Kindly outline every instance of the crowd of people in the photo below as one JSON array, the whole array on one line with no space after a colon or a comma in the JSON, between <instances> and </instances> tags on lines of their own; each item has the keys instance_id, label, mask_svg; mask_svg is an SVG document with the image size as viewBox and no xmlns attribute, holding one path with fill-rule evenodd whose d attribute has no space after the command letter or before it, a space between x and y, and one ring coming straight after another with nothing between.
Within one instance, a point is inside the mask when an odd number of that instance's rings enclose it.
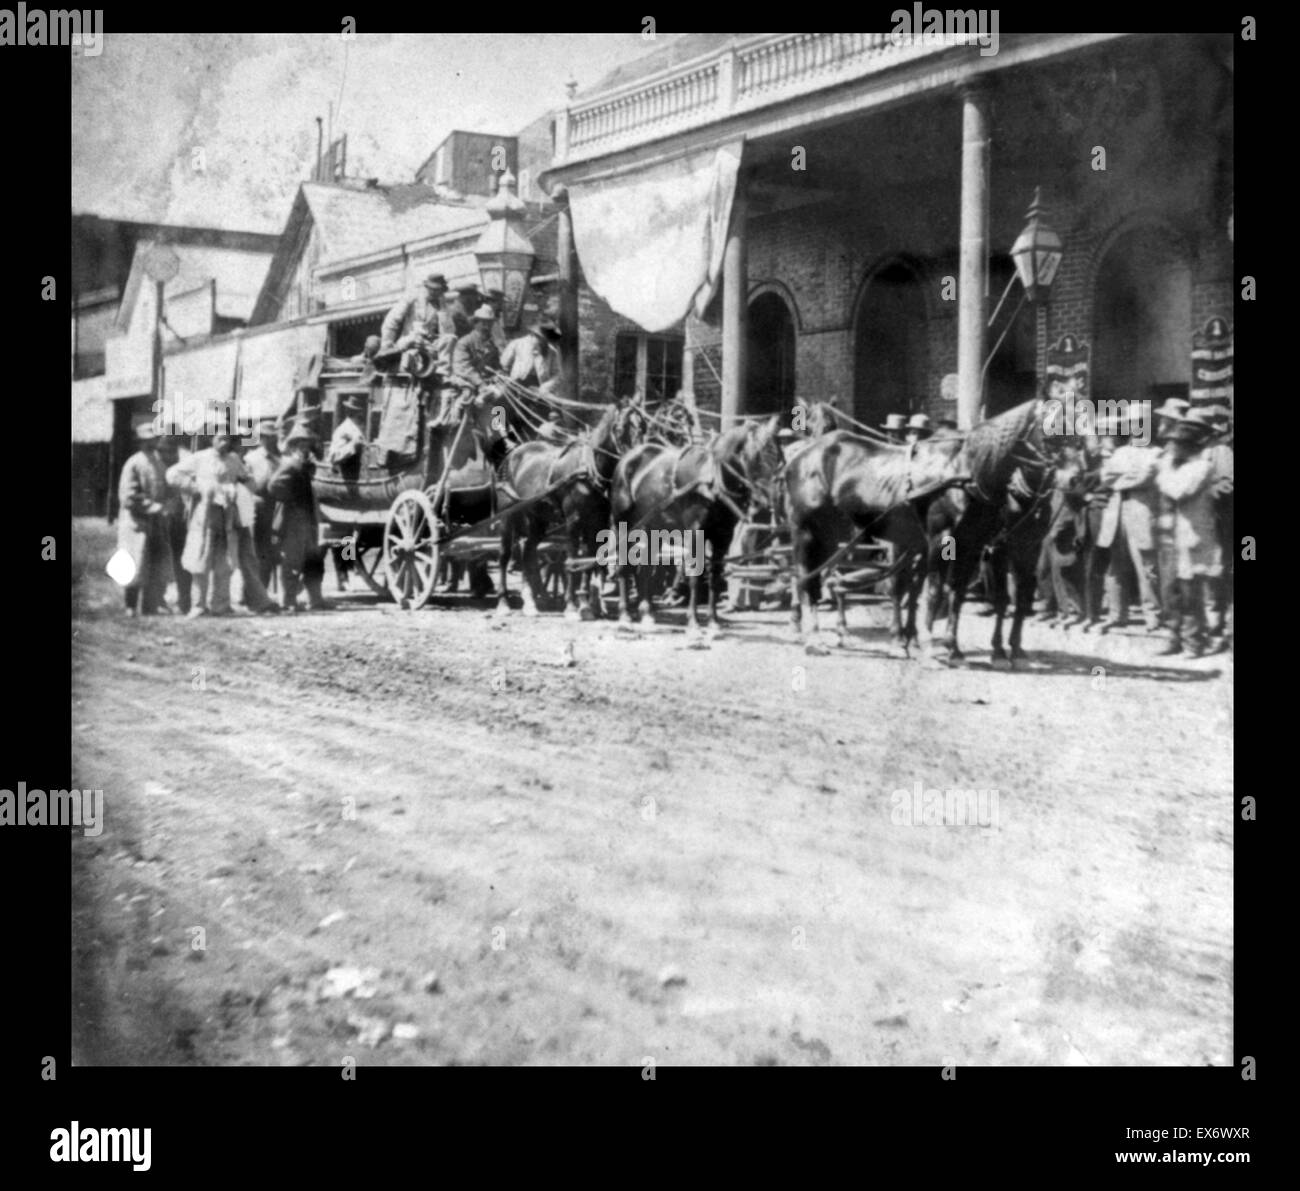
<instances>
[{"instance_id":1,"label":"crowd of people","mask_svg":"<svg viewBox=\"0 0 1300 1191\"><path fill-rule=\"evenodd\" d=\"M227 432L213 435L209 446L192 452L180 436L159 436L150 422L136 429L137 450L125 463L119 485L118 549L129 562L122 576L127 616L179 613L191 617L232 615L232 577L240 574L242 607L255 614L297 611L299 594L305 592L309 608L322 609L323 556L316 543L316 515L310 487L318 436L310 425L297 423L282 437L275 422L265 420L259 427L259 446L242 456L236 436ZM175 606L167 602L168 590L175 584ZM273 584L279 587L279 604L269 594Z\"/></svg>"},{"instance_id":2,"label":"crowd of people","mask_svg":"<svg viewBox=\"0 0 1300 1191\"><path fill-rule=\"evenodd\" d=\"M244 609L259 614L297 611L303 595L310 610L323 609L324 551L317 545L318 525L311 483L318 457L345 476L359 469L367 446L364 397L351 393L342 398L329 442L322 447L311 410L288 428L268 419L259 425L259 445L245 454L233 434L217 433L205 448L191 452L184 437L159 435L149 423L137 429L137 449L122 469L119 488L118 544L125 605L128 616L180 613L191 617L232 615L231 582L238 571ZM384 374L398 370L418 379L423 390L440 399L432 424L454 422L468 404L500 396L510 384L553 393L560 386L559 330L544 318L515 340L507 340L502 326L503 292L463 285L450 300L445 276L433 273L423 280L421 294L395 303L359 358L372 382L382 385ZM347 562L334 554L341 587L346 581ZM174 583L175 607L166 599ZM279 603L269 592L278 586Z\"/></svg>"},{"instance_id":3,"label":"crowd of people","mask_svg":"<svg viewBox=\"0 0 1300 1191\"><path fill-rule=\"evenodd\" d=\"M1135 603L1146 631L1168 630L1169 638L1159 654L1199 656L1226 648L1231 638L1233 548L1232 533L1234 475L1231 416L1225 407L1191 408L1185 399L1169 399L1156 412L1154 442L1130 433L1122 422L1103 423L1065 448L1052 497L1051 521L1040 558L1039 589L1045 601L1040 617L1053 624L1101 633L1128 625Z\"/></svg>"}]
</instances>

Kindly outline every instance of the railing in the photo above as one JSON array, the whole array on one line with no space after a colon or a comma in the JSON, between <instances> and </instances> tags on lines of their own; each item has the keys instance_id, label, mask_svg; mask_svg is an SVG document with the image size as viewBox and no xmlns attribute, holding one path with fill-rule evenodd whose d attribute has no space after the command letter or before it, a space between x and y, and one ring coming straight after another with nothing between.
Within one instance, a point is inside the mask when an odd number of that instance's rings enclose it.
<instances>
[{"instance_id":1,"label":"railing","mask_svg":"<svg viewBox=\"0 0 1300 1191\"><path fill-rule=\"evenodd\" d=\"M947 49L945 44L922 44L921 40L896 44L890 33L806 33L767 35L735 43L708 56L581 102L560 113L557 130L556 156L559 162L596 156L864 76L918 57Z\"/></svg>"}]
</instances>

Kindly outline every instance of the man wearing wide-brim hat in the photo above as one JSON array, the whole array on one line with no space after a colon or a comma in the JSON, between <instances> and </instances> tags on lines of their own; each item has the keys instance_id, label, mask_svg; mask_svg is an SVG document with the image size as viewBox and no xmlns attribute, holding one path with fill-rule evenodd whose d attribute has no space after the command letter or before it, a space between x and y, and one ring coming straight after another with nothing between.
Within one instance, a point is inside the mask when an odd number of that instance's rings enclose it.
<instances>
[{"instance_id":1,"label":"man wearing wide-brim hat","mask_svg":"<svg viewBox=\"0 0 1300 1191\"><path fill-rule=\"evenodd\" d=\"M122 566L125 608L128 616L151 615L168 610L163 599L172 575L172 564L165 514L170 494L164 466L159 453L158 435L148 421L136 429L137 450L124 464L119 484L118 550L123 559L114 558L115 566Z\"/></svg>"},{"instance_id":2,"label":"man wearing wide-brim hat","mask_svg":"<svg viewBox=\"0 0 1300 1191\"><path fill-rule=\"evenodd\" d=\"M907 445L911 445L930 437L933 433L931 420L927 414L921 412L912 414L907 421L904 431L904 440Z\"/></svg>"},{"instance_id":3,"label":"man wearing wide-brim hat","mask_svg":"<svg viewBox=\"0 0 1300 1191\"><path fill-rule=\"evenodd\" d=\"M280 558L281 601L285 611L296 612L298 592L305 588L310 610L323 610L327 607L321 588L324 572L324 556L318 544L318 517L312 486L315 467L313 452L317 444L317 435L312 427L300 421L294 424L286 438L284 457L270 483L269 493L277 502L272 529Z\"/></svg>"},{"instance_id":4,"label":"man wearing wide-brim hat","mask_svg":"<svg viewBox=\"0 0 1300 1191\"><path fill-rule=\"evenodd\" d=\"M1157 487L1169 503L1170 525L1176 581L1176 606L1171 619L1171 639L1160 655L1173 655L1185 651L1195 658L1204 652L1207 634L1205 602L1208 582L1222 577L1222 551L1215 522L1213 465L1202 449L1213 435L1214 427L1202 410L1192 410L1173 427L1167 452L1161 457L1156 478Z\"/></svg>"},{"instance_id":5,"label":"man wearing wide-brim hat","mask_svg":"<svg viewBox=\"0 0 1300 1191\"><path fill-rule=\"evenodd\" d=\"M244 463L250 474L254 508L253 545L257 560L258 577L264 586L269 585L275 569L275 555L272 537L272 519L274 512L274 502L268 495L269 484L281 462L278 427L274 418L262 418L258 425L259 445L244 456Z\"/></svg>"},{"instance_id":6,"label":"man wearing wide-brim hat","mask_svg":"<svg viewBox=\"0 0 1300 1191\"><path fill-rule=\"evenodd\" d=\"M1156 421L1156 440L1161 443L1167 442L1172 434L1174 428L1187 414L1190 408L1190 402L1184 399L1170 397L1154 413Z\"/></svg>"},{"instance_id":7,"label":"man wearing wide-brim hat","mask_svg":"<svg viewBox=\"0 0 1300 1191\"><path fill-rule=\"evenodd\" d=\"M365 397L355 393L348 393L339 400L335 426L326 456L327 462L342 470L359 467L359 462L367 442L363 427L365 416Z\"/></svg>"},{"instance_id":8,"label":"man wearing wide-brim hat","mask_svg":"<svg viewBox=\"0 0 1300 1191\"><path fill-rule=\"evenodd\" d=\"M900 413L889 413L880 428L891 441L901 444L906 428L906 417Z\"/></svg>"},{"instance_id":9,"label":"man wearing wide-brim hat","mask_svg":"<svg viewBox=\"0 0 1300 1191\"><path fill-rule=\"evenodd\" d=\"M388 312L381 327L379 356L394 357L412 346L433 344L441 334L452 333L453 326L450 314L445 310L444 301L447 290L447 279L440 273L430 273L423 278L421 293L400 300Z\"/></svg>"},{"instance_id":10,"label":"man wearing wide-brim hat","mask_svg":"<svg viewBox=\"0 0 1300 1191\"><path fill-rule=\"evenodd\" d=\"M491 333L496 314L488 304L482 304L473 314L473 329L457 341L453 355L452 380L464 395L479 399L490 391L495 391L494 373L501 371L501 360Z\"/></svg>"},{"instance_id":11,"label":"man wearing wide-brim hat","mask_svg":"<svg viewBox=\"0 0 1300 1191\"><path fill-rule=\"evenodd\" d=\"M483 297L477 284L471 282L456 287L457 297L450 307L449 312L453 320L454 332L458 340L473 329L473 319L475 311L483 304Z\"/></svg>"},{"instance_id":12,"label":"man wearing wide-brim hat","mask_svg":"<svg viewBox=\"0 0 1300 1191\"><path fill-rule=\"evenodd\" d=\"M540 320L524 335L511 341L501 356L501 368L515 383L549 393L556 391L561 379L560 355L556 345L560 337L559 329L550 320Z\"/></svg>"}]
</instances>

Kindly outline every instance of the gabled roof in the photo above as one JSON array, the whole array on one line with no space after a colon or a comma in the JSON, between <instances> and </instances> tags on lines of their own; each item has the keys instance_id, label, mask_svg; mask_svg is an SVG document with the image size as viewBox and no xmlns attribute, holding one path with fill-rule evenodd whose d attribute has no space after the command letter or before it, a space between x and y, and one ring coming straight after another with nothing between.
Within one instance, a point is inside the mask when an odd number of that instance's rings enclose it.
<instances>
[{"instance_id":1,"label":"gabled roof","mask_svg":"<svg viewBox=\"0 0 1300 1191\"><path fill-rule=\"evenodd\" d=\"M319 234L321 249L318 267L487 221L482 203L453 202L431 187L418 183L390 185L306 182L300 186L279 245L254 308L252 321L257 324L273 320L279 288L293 272L314 228Z\"/></svg>"}]
</instances>

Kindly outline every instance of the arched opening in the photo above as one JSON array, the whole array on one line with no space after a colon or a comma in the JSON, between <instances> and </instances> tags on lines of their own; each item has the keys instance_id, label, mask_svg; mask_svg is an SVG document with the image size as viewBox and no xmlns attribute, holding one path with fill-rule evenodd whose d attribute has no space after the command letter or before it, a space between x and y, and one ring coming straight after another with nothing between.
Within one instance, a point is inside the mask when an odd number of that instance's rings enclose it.
<instances>
[{"instance_id":1,"label":"arched opening","mask_svg":"<svg viewBox=\"0 0 1300 1191\"><path fill-rule=\"evenodd\" d=\"M754 415L789 414L793 406L795 390L795 361L796 339L794 320L789 307L778 293L762 293L750 303L748 314L748 355L746 397L746 412Z\"/></svg>"},{"instance_id":2,"label":"arched opening","mask_svg":"<svg viewBox=\"0 0 1300 1191\"><path fill-rule=\"evenodd\" d=\"M1095 400L1136 400L1186 394L1191 380L1191 268L1178 239L1165 228L1141 225L1123 234L1109 247L1098 269L1094 289L1094 335L1091 394Z\"/></svg>"},{"instance_id":3,"label":"arched opening","mask_svg":"<svg viewBox=\"0 0 1300 1191\"><path fill-rule=\"evenodd\" d=\"M871 276L859 305L855 327L853 417L871 426L879 425L888 413L910 413L924 409L928 358L926 306L920 278L903 261L895 261Z\"/></svg>"}]
</instances>

